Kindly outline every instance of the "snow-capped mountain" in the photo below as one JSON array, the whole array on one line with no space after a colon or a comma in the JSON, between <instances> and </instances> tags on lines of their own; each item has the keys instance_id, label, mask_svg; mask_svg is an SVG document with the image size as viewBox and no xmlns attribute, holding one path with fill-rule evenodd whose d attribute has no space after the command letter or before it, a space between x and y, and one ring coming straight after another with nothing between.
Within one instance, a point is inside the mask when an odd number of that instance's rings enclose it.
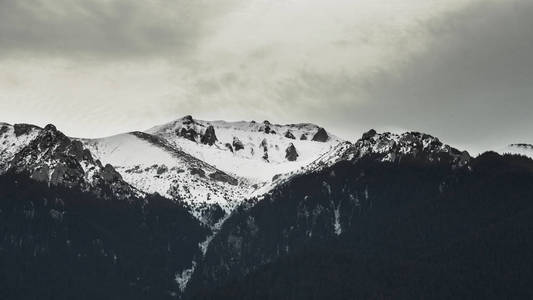
<instances>
[{"instance_id":1,"label":"snow-capped mountain","mask_svg":"<svg viewBox=\"0 0 533 300\"><path fill-rule=\"evenodd\" d=\"M247 122L202 121L187 116L172 122L154 127L144 132L132 132L98 139L68 138L51 124L42 129L36 126L24 124L2 124L0 128L0 171L28 172L32 178L55 185L79 186L86 190L116 181L117 194L123 189L124 198L133 192L150 194L157 193L168 198L187 203L195 216L206 224L213 225L224 216L229 214L236 206L256 192L270 186L273 179L300 170L344 142L320 127L312 124L301 124L279 125L265 121L261 123Z\"/></svg>"},{"instance_id":2,"label":"snow-capped mountain","mask_svg":"<svg viewBox=\"0 0 533 300\"><path fill-rule=\"evenodd\" d=\"M213 225L223 216L228 214L245 199L249 198L253 193L271 182L274 176L288 173L303 168L338 145L342 141L316 125L309 124L277 125L266 121L262 123L249 122L203 121L187 116L172 122L154 127L144 132L134 132L98 139L79 139L100 161L113 165L126 181L138 189L147 193L158 193L166 197L186 202L192 209L194 215L207 224Z\"/></svg>"},{"instance_id":3,"label":"snow-capped mountain","mask_svg":"<svg viewBox=\"0 0 533 300\"><path fill-rule=\"evenodd\" d=\"M355 162L364 158L369 158L381 162L395 163L405 160L417 160L429 163L447 163L453 168L465 166L471 159L468 152L459 150L441 142L439 139L430 135L417 132L406 132L401 134L397 134L388 132L383 133L379 133L372 129L362 135L362 137L354 143L346 142L339 143L307 165L293 172L288 173L275 177L272 182L255 191L253 195L259 197L269 191L287 181L293 177L320 171L333 165L341 161L348 161Z\"/></svg>"},{"instance_id":4,"label":"snow-capped mountain","mask_svg":"<svg viewBox=\"0 0 533 300\"><path fill-rule=\"evenodd\" d=\"M82 140L85 146L97 157L104 162L112 164L127 182L146 193L157 193L168 198L185 202L190 206L194 215L206 223L212 224L238 204L238 201L246 196L251 187L235 177L229 175L183 151L174 145L159 137L140 132L132 132L100 139Z\"/></svg>"},{"instance_id":5,"label":"snow-capped mountain","mask_svg":"<svg viewBox=\"0 0 533 300\"><path fill-rule=\"evenodd\" d=\"M138 191L148 194L157 193L168 198L187 203L196 217L204 223L213 226L247 198L259 197L294 176L321 170L343 160L351 161L369 156L381 161L392 162L407 158L422 158L431 162L445 160L455 166L461 166L469 162L470 156L442 143L435 137L415 132L400 134L369 132L353 144L338 138L317 125L309 124L295 124L281 125L268 122L246 122L204 121L187 116L142 132L133 132L97 139L70 139L50 125L44 128L24 124L2 125L0 139L3 147L0 153L0 166L5 171L10 170L30 172L32 177L52 184L79 185L89 188L107 181L125 182L120 186L127 190L128 183Z\"/></svg>"},{"instance_id":6,"label":"snow-capped mountain","mask_svg":"<svg viewBox=\"0 0 533 300\"><path fill-rule=\"evenodd\" d=\"M292 124L286 125L272 124L268 121L258 123L254 121L247 122L204 121L193 119L190 115L172 122L152 128L146 132L163 138L184 151L232 175L246 179L251 183L262 184L271 180L273 176L291 172L307 165L343 141L317 125L309 124Z\"/></svg>"},{"instance_id":7,"label":"snow-capped mountain","mask_svg":"<svg viewBox=\"0 0 533 300\"><path fill-rule=\"evenodd\" d=\"M471 248L469 230L480 239L480 246L494 240L491 226L486 237L478 234L500 216L501 230L508 230L504 222L513 221L518 226L529 225L530 202L532 161L524 157L499 155L491 151L475 158L429 135L417 132L398 134L369 131L353 143L339 139L319 126L308 124L279 125L268 122L234 122L197 120L189 116L141 132L137 131L98 139L69 138L51 125L41 128L33 125L0 123L0 205L0 231L9 232L0 242L0 255L6 248L15 262L7 270L26 276L43 273L60 278L72 276L62 271L70 269L85 274L96 268L112 279L102 292L128 290L135 296L145 292L145 298L196 299L197 295L214 292L212 299L225 299L226 285L251 279L253 296L257 289L280 285L270 281L278 277L267 274L287 274L285 259L298 258L309 250L340 255L337 261L344 265L344 255L367 249L370 255L382 253L387 261L394 261L400 253L410 263L412 253L435 255L434 250L457 244L460 255L452 253L440 261L464 266L457 258ZM45 267L30 271L19 268L20 261L32 260L64 267L60 269ZM308 266L308 258L294 267L304 269L295 280L320 273L323 267ZM338 280L343 287L358 284L350 272ZM522 151L532 151L532 145L518 144L510 147ZM359 270L361 259L348 264L350 270ZM325 288L325 295L343 288ZM91 286L91 282L80 280L82 286ZM530 237L526 231L517 241ZM390 250L404 248L392 256ZM151 258L139 265L137 259ZM261 278L261 270L265 270L267 278ZM513 235L501 234L513 241ZM476 269L494 256L490 255ZM285 295L283 289L274 295ZM314 277L310 282L322 282ZM298 297L308 299L312 294Z\"/></svg>"},{"instance_id":8,"label":"snow-capped mountain","mask_svg":"<svg viewBox=\"0 0 533 300\"><path fill-rule=\"evenodd\" d=\"M95 160L89 150L83 147L81 142L70 139L52 125L48 125L42 129L33 125L19 124L14 125L4 124L0 128L0 159L1 173L11 172L28 174L30 178L53 185L60 185L70 187L77 187L83 190L92 192L105 198L110 197L121 199L127 199L139 193L123 180L120 174L109 164L103 165L99 160Z\"/></svg>"}]
</instances>

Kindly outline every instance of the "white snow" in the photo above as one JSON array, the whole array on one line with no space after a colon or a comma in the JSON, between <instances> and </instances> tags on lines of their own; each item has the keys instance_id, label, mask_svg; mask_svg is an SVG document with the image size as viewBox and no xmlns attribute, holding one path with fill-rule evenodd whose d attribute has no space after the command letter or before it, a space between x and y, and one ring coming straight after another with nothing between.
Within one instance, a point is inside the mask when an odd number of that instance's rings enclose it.
<instances>
[{"instance_id":1,"label":"white snow","mask_svg":"<svg viewBox=\"0 0 533 300\"><path fill-rule=\"evenodd\" d=\"M311 141L319 127L311 124L304 124L282 125L272 124L268 125L276 134L259 131L266 125L262 123L243 122L208 121L194 120L194 127L200 134L211 124L214 128L218 141L215 145L211 146L191 141L176 135L176 131L185 126L182 119L152 128L146 132L163 137L184 151L228 173L245 178L255 183L264 183L270 181L276 174L285 174L296 170L309 164L341 142L338 138L328 133L330 138L326 143ZM286 159L286 150L292 142L295 147L299 156L296 161L291 162ZM244 145L244 149L233 152L225 146L232 143L236 136ZM264 151L261 144L265 139L268 150L268 161L263 159ZM288 130L297 138L293 139L285 137ZM300 140L301 135L306 135L308 140Z\"/></svg>"},{"instance_id":2,"label":"white snow","mask_svg":"<svg viewBox=\"0 0 533 300\"><path fill-rule=\"evenodd\" d=\"M145 193L158 193L164 196L186 202L192 207L192 213L206 224L210 221L203 218L203 213L213 205L218 205L228 214L244 200L269 190L273 185L273 176L283 178L304 169L318 159L337 148L342 141L333 135L324 143L311 140L320 127L310 124L281 125L249 122L203 121L184 118L149 129L145 132L160 141L155 143L132 133L113 136L99 139L81 140L88 149L104 164L110 163L122 176L124 180ZM199 134L203 134L210 124L214 127L218 141L213 145L202 144L199 137L193 141L177 135L175 131L192 128ZM221 171L238 180L238 184L234 185L209 178L210 174ZM296 161L287 161L286 150L292 142L299 156ZM244 146L243 150L233 151L225 144L232 145L235 139L240 140ZM264 160L263 140L267 144L268 159ZM296 139L285 137L287 130L292 133ZM205 172L205 177L200 174L192 175L199 169ZM276 133L265 133L266 126ZM302 135L306 136L307 140L299 140ZM209 224L216 229L216 224Z\"/></svg>"},{"instance_id":3,"label":"white snow","mask_svg":"<svg viewBox=\"0 0 533 300\"><path fill-rule=\"evenodd\" d=\"M121 134L105 138L92 140L85 140L85 146L97 157L105 164L108 163L114 166L126 166L130 165L151 166L155 164L172 166L177 163L175 157L163 149L153 146L148 142L137 137L131 134Z\"/></svg>"},{"instance_id":4,"label":"white snow","mask_svg":"<svg viewBox=\"0 0 533 300\"><path fill-rule=\"evenodd\" d=\"M124 180L136 188L147 193L158 193L163 196L173 199L178 199L185 202L191 206L193 215L207 224L209 220L204 219L203 214L210 205L219 205L227 214L248 195L251 189L249 185L242 183L235 185L211 179L208 175L218 170L213 167L169 145L156 145L133 134L121 134L105 138L88 140L82 140L86 147L104 164L110 163L122 176ZM198 174L194 176L191 172L195 169L199 169L205 172L204 176Z\"/></svg>"},{"instance_id":5,"label":"white snow","mask_svg":"<svg viewBox=\"0 0 533 300\"><path fill-rule=\"evenodd\" d=\"M7 165L20 150L27 146L30 142L36 138L41 129L33 128L26 134L21 135L17 137L15 134L14 126L4 123L0 124L0 125L0 132L4 131L0 135L0 174L6 171L8 166ZM2 128L6 128L2 130Z\"/></svg>"}]
</instances>

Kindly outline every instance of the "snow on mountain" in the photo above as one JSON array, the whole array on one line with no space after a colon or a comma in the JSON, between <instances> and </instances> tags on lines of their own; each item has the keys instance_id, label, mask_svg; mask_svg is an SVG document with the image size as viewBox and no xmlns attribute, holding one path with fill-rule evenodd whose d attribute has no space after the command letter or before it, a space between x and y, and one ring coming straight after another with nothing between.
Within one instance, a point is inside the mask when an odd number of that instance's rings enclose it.
<instances>
[{"instance_id":1,"label":"snow on mountain","mask_svg":"<svg viewBox=\"0 0 533 300\"><path fill-rule=\"evenodd\" d=\"M41 130L39 127L26 124L18 124L12 125L5 123L0 123L0 174L7 171L9 167L9 163L20 150L25 147L34 139L35 139Z\"/></svg>"},{"instance_id":2,"label":"snow on mountain","mask_svg":"<svg viewBox=\"0 0 533 300\"><path fill-rule=\"evenodd\" d=\"M60 185L70 187L76 186L86 191L90 191L104 198L111 197L122 199L127 199L140 193L126 183L110 164L103 166L100 161L94 159L89 151L78 141L70 139L52 125L48 125L43 129L32 125L22 124L11 125L3 124L0 128L0 173L10 172L27 174L36 181L46 182L50 185Z\"/></svg>"},{"instance_id":3,"label":"snow on mountain","mask_svg":"<svg viewBox=\"0 0 533 300\"><path fill-rule=\"evenodd\" d=\"M97 157L102 161L113 165L126 181L135 187L147 193L156 193L169 198L183 201L189 205L193 214L204 223L212 225L229 212L249 193L250 186L204 162L186 153L159 137L140 132L134 132L98 139L85 139L81 141Z\"/></svg>"},{"instance_id":4,"label":"snow on mountain","mask_svg":"<svg viewBox=\"0 0 533 300\"><path fill-rule=\"evenodd\" d=\"M97 139L79 139L100 161L113 165L126 182L146 193L158 193L166 197L186 202L191 208L193 214L206 224L213 226L229 213L239 204L261 188L270 184L275 176L293 172L306 166L338 145L342 141L316 125L308 124L276 125L266 121L262 123L249 122L203 121L187 116L172 122L154 127L144 132L135 132Z\"/></svg>"},{"instance_id":5,"label":"snow on mountain","mask_svg":"<svg viewBox=\"0 0 533 300\"><path fill-rule=\"evenodd\" d=\"M146 132L165 139L175 146L192 155L230 174L247 179L251 183L261 185L272 180L275 175L288 173L306 166L343 141L318 126L311 124L294 124L284 125L272 124L267 121L261 123L253 122L245 122L205 121L193 119L190 115L172 122L151 128Z\"/></svg>"},{"instance_id":6,"label":"snow on mountain","mask_svg":"<svg viewBox=\"0 0 533 300\"><path fill-rule=\"evenodd\" d=\"M429 163L448 162L453 168L465 166L469 162L471 158L468 152L459 150L443 143L437 138L427 134L416 132L407 132L400 134L396 134L388 132L382 133L377 133L374 129L363 134L363 135L344 155L343 159L352 160L364 157L369 156L384 162L396 162L406 158L422 160Z\"/></svg>"},{"instance_id":7,"label":"snow on mountain","mask_svg":"<svg viewBox=\"0 0 533 300\"><path fill-rule=\"evenodd\" d=\"M497 151L498 153L503 154L516 154L526 156L532 158L533 158L533 145L531 144L522 143L518 143L516 144L512 144L498 150Z\"/></svg>"},{"instance_id":8,"label":"snow on mountain","mask_svg":"<svg viewBox=\"0 0 533 300\"><path fill-rule=\"evenodd\" d=\"M306 166L292 172L277 176L269 183L254 192L252 196L260 197L274 188L282 184L295 176L319 171L331 166L341 161L356 161L360 159L368 157L383 162L398 162L404 159L417 159L430 163L447 162L453 168L465 166L471 159L470 155L465 151L460 151L448 145L442 143L438 138L425 134L417 132L406 132L401 134L397 134L388 132L382 133L377 133L374 129L363 134L362 138L353 143L347 142L340 143L333 147L328 152L324 153Z\"/></svg>"}]
</instances>

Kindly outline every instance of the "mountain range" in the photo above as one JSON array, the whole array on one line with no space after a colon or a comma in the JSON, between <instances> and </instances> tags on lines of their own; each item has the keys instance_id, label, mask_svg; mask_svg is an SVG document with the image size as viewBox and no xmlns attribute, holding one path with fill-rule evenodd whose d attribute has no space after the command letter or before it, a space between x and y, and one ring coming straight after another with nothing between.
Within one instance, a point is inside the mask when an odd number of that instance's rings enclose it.
<instances>
[{"instance_id":1,"label":"mountain range","mask_svg":"<svg viewBox=\"0 0 533 300\"><path fill-rule=\"evenodd\" d=\"M96 299L275 299L462 298L530 298L533 293L528 287L533 277L533 220L533 145L513 144L500 150L501 155L490 151L476 157L441 142L438 138L419 132L393 133L370 130L355 141L345 141L320 126L306 123L281 125L264 122L203 121L187 116L149 129L95 139L68 137L51 124L43 128L27 124L0 124L0 267L0 297L7 299Z\"/></svg>"}]
</instances>

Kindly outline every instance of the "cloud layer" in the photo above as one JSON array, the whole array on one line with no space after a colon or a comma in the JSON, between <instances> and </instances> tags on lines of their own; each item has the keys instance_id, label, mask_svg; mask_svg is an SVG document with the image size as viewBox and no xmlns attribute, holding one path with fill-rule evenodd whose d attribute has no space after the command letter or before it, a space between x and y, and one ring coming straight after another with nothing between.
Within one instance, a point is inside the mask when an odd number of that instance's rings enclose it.
<instances>
[{"instance_id":1,"label":"cloud layer","mask_svg":"<svg viewBox=\"0 0 533 300\"><path fill-rule=\"evenodd\" d=\"M211 24L233 6L234 1L230 0L213 1L159 0L133 1L123 0L93 0L89 1L79 0L32 0L22 1L0 0L0 56L14 55L45 56L108 59L126 59L142 56L164 56L177 57L195 49L196 43L209 33Z\"/></svg>"},{"instance_id":2,"label":"cloud layer","mask_svg":"<svg viewBox=\"0 0 533 300\"><path fill-rule=\"evenodd\" d=\"M409 0L374 1L266 0L177 1L159 0L133 2L124 0L0 1L0 119L11 122L55 123L73 135L96 136L149 127L157 123L189 114L208 119L270 119L277 122L311 121L322 124L346 138L355 139L367 128L424 130L475 151L502 143L532 141L533 88L533 5L527 0L453 0L443 1Z\"/></svg>"}]
</instances>

